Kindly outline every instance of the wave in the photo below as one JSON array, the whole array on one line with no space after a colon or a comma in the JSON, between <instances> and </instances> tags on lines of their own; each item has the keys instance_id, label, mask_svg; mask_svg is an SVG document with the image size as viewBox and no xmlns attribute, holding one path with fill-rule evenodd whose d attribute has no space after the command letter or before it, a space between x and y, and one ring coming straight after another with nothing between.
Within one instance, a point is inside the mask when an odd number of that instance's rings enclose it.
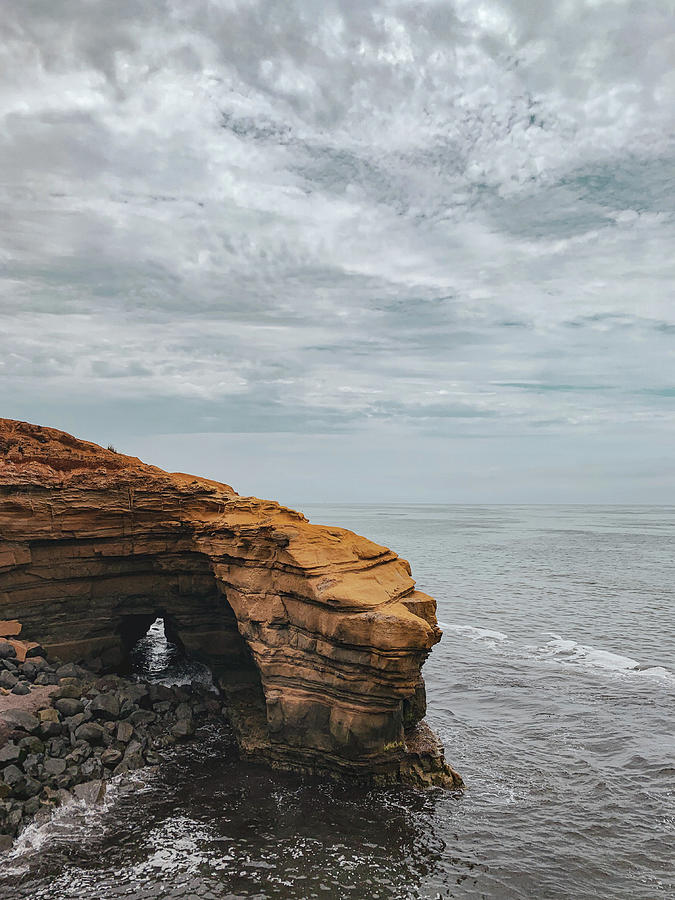
<instances>
[{"instance_id":1,"label":"wave","mask_svg":"<svg viewBox=\"0 0 675 900\"><path fill-rule=\"evenodd\" d=\"M624 674L632 674L647 678L672 680L675 676L667 667L647 665L640 662L632 657L582 644L552 632L544 632L544 635L552 638L542 647L519 644L504 633L496 630L468 625L439 622L440 628L466 638L502 655L516 656L552 661L572 667L578 666L587 669L603 670L607 673Z\"/></svg>"},{"instance_id":2,"label":"wave","mask_svg":"<svg viewBox=\"0 0 675 900\"><path fill-rule=\"evenodd\" d=\"M673 673L665 667L645 665L631 657L604 650L588 645L584 645L551 632L546 632L546 636L553 638L542 647L538 649L538 653L565 663L580 664L588 668L604 669L611 672L624 673L631 673L660 678L673 678Z\"/></svg>"},{"instance_id":3,"label":"wave","mask_svg":"<svg viewBox=\"0 0 675 900\"><path fill-rule=\"evenodd\" d=\"M471 640L482 642L490 646L496 647L499 642L507 641L508 637L505 633L494 630L467 625L462 625L439 622L439 626L447 631L452 631L465 636Z\"/></svg>"}]
</instances>

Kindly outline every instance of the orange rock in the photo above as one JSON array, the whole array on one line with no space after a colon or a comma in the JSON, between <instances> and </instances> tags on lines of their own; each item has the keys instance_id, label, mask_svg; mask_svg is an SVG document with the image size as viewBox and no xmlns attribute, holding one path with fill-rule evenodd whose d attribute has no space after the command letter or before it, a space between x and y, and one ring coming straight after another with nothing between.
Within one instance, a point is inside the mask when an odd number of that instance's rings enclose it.
<instances>
[{"instance_id":1,"label":"orange rock","mask_svg":"<svg viewBox=\"0 0 675 900\"><path fill-rule=\"evenodd\" d=\"M28 653L33 649L41 647L38 643L29 641L22 641L11 639L7 642L14 647L16 654L16 661L20 662L24 662Z\"/></svg>"},{"instance_id":2,"label":"orange rock","mask_svg":"<svg viewBox=\"0 0 675 900\"><path fill-rule=\"evenodd\" d=\"M344 529L312 525L303 515L273 502L240 496L228 485L181 473L172 474L56 430L0 418L0 611L21 621L26 634L39 641L48 653L67 661L99 656L105 668L114 668L157 616L163 616L168 636L204 659L212 668L227 698L242 753L278 767L374 779L456 785L459 779L445 763L437 741L408 741L426 711L420 668L439 636L433 599L416 591L408 563L390 550Z\"/></svg>"},{"instance_id":3,"label":"orange rock","mask_svg":"<svg viewBox=\"0 0 675 900\"><path fill-rule=\"evenodd\" d=\"M0 621L0 637L12 637L20 634L22 628L22 624L16 620L11 620L7 621Z\"/></svg>"}]
</instances>

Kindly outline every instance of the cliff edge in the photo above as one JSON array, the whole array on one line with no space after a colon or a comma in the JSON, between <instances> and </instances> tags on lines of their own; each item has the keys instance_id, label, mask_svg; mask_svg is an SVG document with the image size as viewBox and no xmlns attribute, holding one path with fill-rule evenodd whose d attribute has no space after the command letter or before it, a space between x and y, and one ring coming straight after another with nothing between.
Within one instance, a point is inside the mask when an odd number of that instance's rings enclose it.
<instances>
[{"instance_id":1,"label":"cliff edge","mask_svg":"<svg viewBox=\"0 0 675 900\"><path fill-rule=\"evenodd\" d=\"M26 636L39 642L54 659L93 662L102 670L115 670L156 617L164 618L166 635L209 664L225 696L242 755L281 768L380 782L399 781L422 785L461 786L461 779L444 761L442 747L423 720L426 705L421 666L440 636L433 598L415 590L408 563L386 548L346 530L310 524L303 515L269 501L239 496L231 487L206 479L162 470L51 428L0 418L0 619L20 619Z\"/></svg>"}]
</instances>

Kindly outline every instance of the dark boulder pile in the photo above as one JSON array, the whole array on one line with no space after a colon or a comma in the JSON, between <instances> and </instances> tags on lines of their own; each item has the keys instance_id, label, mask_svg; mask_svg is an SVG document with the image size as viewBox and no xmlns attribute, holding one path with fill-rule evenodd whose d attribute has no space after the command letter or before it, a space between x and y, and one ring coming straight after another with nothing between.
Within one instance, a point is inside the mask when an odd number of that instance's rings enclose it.
<instances>
[{"instance_id":1,"label":"dark boulder pile","mask_svg":"<svg viewBox=\"0 0 675 900\"><path fill-rule=\"evenodd\" d=\"M1 695L31 693L35 686L55 686L53 692L45 697L43 707L33 712L18 708L3 709L0 695L0 724L5 723L4 739L0 733L0 850L10 847L13 839L30 821L46 821L53 808L73 798L87 802L100 802L109 778L161 762L161 753L177 742L192 737L197 727L212 719L222 721L225 711L221 700L209 685L195 683L170 687L161 684L140 682L116 675L99 675L78 665L70 663L56 667L39 655L21 662L7 653L0 661Z\"/></svg>"}]
</instances>

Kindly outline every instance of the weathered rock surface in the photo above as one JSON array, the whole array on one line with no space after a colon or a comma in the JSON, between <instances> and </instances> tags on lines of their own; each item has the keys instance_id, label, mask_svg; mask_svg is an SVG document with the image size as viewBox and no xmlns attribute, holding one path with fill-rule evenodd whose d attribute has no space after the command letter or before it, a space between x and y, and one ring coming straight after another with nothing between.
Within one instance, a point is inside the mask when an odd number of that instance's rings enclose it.
<instances>
[{"instance_id":1,"label":"weathered rock surface","mask_svg":"<svg viewBox=\"0 0 675 900\"><path fill-rule=\"evenodd\" d=\"M157 616L163 616L167 635L210 664L225 695L242 755L301 771L452 786L462 782L444 762L440 745L417 727L426 710L421 665L440 636L433 599L415 590L408 564L391 551L343 529L312 525L300 514L268 501L241 497L226 485L180 473L172 474L52 429L0 418L0 617L23 623L23 644L10 637L16 652L9 665L46 653L64 661L84 661L104 672L120 666L131 647ZM115 711L99 709L96 717L102 722ZM84 722L78 728L101 728Z\"/></svg>"}]
</instances>

